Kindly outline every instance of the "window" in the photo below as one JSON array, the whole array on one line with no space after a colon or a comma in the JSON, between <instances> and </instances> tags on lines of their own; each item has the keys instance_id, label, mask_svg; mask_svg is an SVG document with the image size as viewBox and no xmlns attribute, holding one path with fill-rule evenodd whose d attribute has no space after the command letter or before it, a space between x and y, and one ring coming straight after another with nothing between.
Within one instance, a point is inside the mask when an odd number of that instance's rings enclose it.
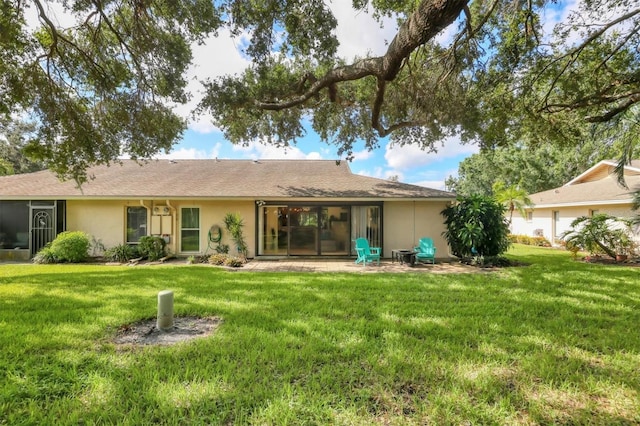
<instances>
[{"instance_id":1,"label":"window","mask_svg":"<svg viewBox=\"0 0 640 426\"><path fill-rule=\"evenodd\" d=\"M29 201L0 201L0 249L29 249Z\"/></svg>"},{"instance_id":2,"label":"window","mask_svg":"<svg viewBox=\"0 0 640 426\"><path fill-rule=\"evenodd\" d=\"M532 211L528 211L526 214L526 221L528 222L532 222L533 220L533 213Z\"/></svg>"},{"instance_id":3,"label":"window","mask_svg":"<svg viewBox=\"0 0 640 426\"><path fill-rule=\"evenodd\" d=\"M352 221L351 226L351 238L355 240L355 238L362 237L366 238L372 247L381 247L382 239L381 226L382 222L381 217L381 206L353 206L351 214Z\"/></svg>"},{"instance_id":4,"label":"window","mask_svg":"<svg viewBox=\"0 0 640 426\"><path fill-rule=\"evenodd\" d=\"M200 235L199 212L199 208L181 208L181 252L200 252Z\"/></svg>"},{"instance_id":5,"label":"window","mask_svg":"<svg viewBox=\"0 0 640 426\"><path fill-rule=\"evenodd\" d=\"M591 209L593 210L590 210L590 216L592 217L598 214L599 214L599 210L595 209Z\"/></svg>"},{"instance_id":6,"label":"window","mask_svg":"<svg viewBox=\"0 0 640 426\"><path fill-rule=\"evenodd\" d=\"M127 207L126 224L126 242L137 244L140 240L140 238L147 235L147 209L144 207Z\"/></svg>"}]
</instances>

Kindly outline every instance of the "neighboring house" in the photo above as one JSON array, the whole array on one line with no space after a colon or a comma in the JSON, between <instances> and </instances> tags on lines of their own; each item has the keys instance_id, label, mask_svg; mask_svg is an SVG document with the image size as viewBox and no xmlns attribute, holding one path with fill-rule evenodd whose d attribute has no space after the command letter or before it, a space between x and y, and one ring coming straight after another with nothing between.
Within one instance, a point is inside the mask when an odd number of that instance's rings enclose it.
<instances>
[{"instance_id":1,"label":"neighboring house","mask_svg":"<svg viewBox=\"0 0 640 426\"><path fill-rule=\"evenodd\" d=\"M600 162L561 187L529 195L535 206L527 211L527 218L513 216L512 230L513 234L534 236L539 235L543 236L553 243L566 231L571 228L570 224L577 218L583 216L591 216L598 213L604 213L618 217L630 218L639 213L632 211L633 193L640 190L640 160L633 160L630 165L624 167L624 176L628 189L620 186L614 173L617 161L607 160Z\"/></svg>"},{"instance_id":2,"label":"neighboring house","mask_svg":"<svg viewBox=\"0 0 640 426\"><path fill-rule=\"evenodd\" d=\"M413 247L421 237L433 237L440 256L447 257L448 247L442 235L445 229L440 212L455 198L453 193L352 174L347 162L304 160L217 160L177 160L151 161L141 166L130 159L111 166L98 166L87 170L91 180L78 188L73 181L61 182L49 171L0 177L0 258L28 259L63 230L83 230L108 248L123 243L136 244L143 235L158 235L164 237L171 252L178 255L194 255L215 252L217 227L222 229L222 243L230 246L233 253L236 248L224 227L223 219L227 213L239 213L243 220L249 257L272 256L324 256L345 257L354 255L352 240L365 236L372 246L382 246L384 256L389 257L392 249Z\"/></svg>"}]
</instances>

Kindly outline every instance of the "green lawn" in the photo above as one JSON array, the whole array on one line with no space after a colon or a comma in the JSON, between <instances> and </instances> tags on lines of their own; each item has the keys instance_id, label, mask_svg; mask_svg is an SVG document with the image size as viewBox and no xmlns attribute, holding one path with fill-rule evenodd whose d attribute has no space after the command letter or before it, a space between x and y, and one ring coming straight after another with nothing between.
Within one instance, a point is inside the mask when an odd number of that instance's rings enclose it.
<instances>
[{"instance_id":1,"label":"green lawn","mask_svg":"<svg viewBox=\"0 0 640 426\"><path fill-rule=\"evenodd\" d=\"M639 424L640 416L640 268L594 265L573 262L567 252L517 246L509 255L532 265L485 273L456 275L239 273L199 266L117 267L87 265L0 265L0 424L317 424ZM124 350L109 342L120 325L155 316L158 290L174 289L176 315L220 316L224 322L213 336L169 347L151 347Z\"/></svg>"}]
</instances>

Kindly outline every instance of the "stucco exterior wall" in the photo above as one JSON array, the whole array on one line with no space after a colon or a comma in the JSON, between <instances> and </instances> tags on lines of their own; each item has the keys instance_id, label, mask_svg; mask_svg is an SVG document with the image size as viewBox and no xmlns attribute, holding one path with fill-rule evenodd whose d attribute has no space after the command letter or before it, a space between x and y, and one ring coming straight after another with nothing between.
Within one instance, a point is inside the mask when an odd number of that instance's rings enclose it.
<instances>
[{"instance_id":1,"label":"stucco exterior wall","mask_svg":"<svg viewBox=\"0 0 640 426\"><path fill-rule=\"evenodd\" d=\"M224 219L227 213L239 213L244 223L244 235L248 248L248 257L254 257L256 253L255 240L255 231L256 227L255 218L255 203L251 201L215 201L199 200L195 201L178 201L170 203L176 208L176 223L174 227L175 241L174 253L183 254L192 254L180 251L181 208L195 207L200 209L200 253L215 253L215 248L219 243L209 243L209 229L214 225L218 225L222 230L222 240L220 243L229 245L230 249L230 254L237 254L237 248L225 228Z\"/></svg>"},{"instance_id":2,"label":"stucco exterior wall","mask_svg":"<svg viewBox=\"0 0 640 426\"><path fill-rule=\"evenodd\" d=\"M108 248L124 242L125 236L125 223L126 205L132 205L139 206L138 201L122 201L84 200L80 201L76 200L68 200L66 208L66 228L70 231L83 231L89 234L97 240L99 240Z\"/></svg>"},{"instance_id":3,"label":"stucco exterior wall","mask_svg":"<svg viewBox=\"0 0 640 426\"><path fill-rule=\"evenodd\" d=\"M148 234L152 234L152 210L154 206L171 206L171 214L167 219L171 224L170 229L164 226L161 233L169 235L168 247L171 252L177 254L201 254L206 252L209 245L208 231L212 225L217 224L223 229L222 243L230 246L232 252L236 250L235 245L224 228L224 216L228 213L238 212L244 221L245 239L248 245L249 257L253 257L255 253L255 240L254 236L255 224L255 205L250 201L208 201L204 200L192 201L174 201L170 200L168 205L165 200L161 201L141 200L117 200L113 201L97 200L69 200L67 204L67 230L74 231L78 230L83 231L100 241L107 248L122 244L126 241L126 207L146 207L148 211L147 218ZM200 209L200 248L199 252L182 253L181 248L181 212L183 207L195 207ZM213 248L209 248L209 252L213 252ZM212 243L212 247L218 245Z\"/></svg>"},{"instance_id":4,"label":"stucco exterior wall","mask_svg":"<svg viewBox=\"0 0 640 426\"><path fill-rule=\"evenodd\" d=\"M392 249L410 249L417 245L419 239L423 237L432 237L437 250L436 254L437 258L446 258L450 257L448 245L442 234L445 230L444 219L440 212L446 208L448 202L406 201L400 202L388 201L384 203L384 238L383 257L390 257Z\"/></svg>"},{"instance_id":5,"label":"stucco exterior wall","mask_svg":"<svg viewBox=\"0 0 640 426\"><path fill-rule=\"evenodd\" d=\"M248 257L256 257L256 204L250 200L235 201L231 200L167 200L130 200L69 200L67 204L67 229L72 231L79 230L86 232L103 243L106 249L126 242L126 207L147 207L147 217L148 235L154 234L159 228L151 222L158 220L157 216L152 219L154 207L170 207L171 214L165 217L160 233L169 237L168 249L173 253L180 255L214 253L218 243L209 242L209 229L215 224L223 230L221 244L229 244L231 254L235 254L237 249L229 234L224 227L224 218L227 213L239 213L244 222L245 240L248 246ZM440 213L446 206L447 202L405 201L400 202L386 201L383 209L384 231L384 248L383 257L390 257L392 249L404 248L408 249L413 248L421 237L432 237L437 250L437 258L450 258L448 245L442 234L445 230L442 217ZM186 252L181 249L182 208L199 208L199 252Z\"/></svg>"},{"instance_id":6,"label":"stucco exterior wall","mask_svg":"<svg viewBox=\"0 0 640 426\"><path fill-rule=\"evenodd\" d=\"M520 216L514 215L511 228L512 234L534 236L537 229L542 230L543 236L553 244L555 239L563 233L571 228L571 223L577 218L581 216L590 216L595 213L603 213L618 217L631 217L635 215L631 209L631 205L594 205L590 206L579 206L544 208L534 208L532 216L532 220L528 221ZM554 227L554 211L559 212L559 219Z\"/></svg>"}]
</instances>

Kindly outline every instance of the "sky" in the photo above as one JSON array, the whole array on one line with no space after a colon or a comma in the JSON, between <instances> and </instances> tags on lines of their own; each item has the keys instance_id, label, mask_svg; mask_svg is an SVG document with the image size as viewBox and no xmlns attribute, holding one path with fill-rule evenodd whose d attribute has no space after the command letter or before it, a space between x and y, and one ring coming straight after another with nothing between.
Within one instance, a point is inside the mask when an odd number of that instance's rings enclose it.
<instances>
[{"instance_id":1,"label":"sky","mask_svg":"<svg viewBox=\"0 0 640 426\"><path fill-rule=\"evenodd\" d=\"M193 47L194 63L189 71L189 90L194 96L188 104L174 107L176 113L188 119L188 128L181 139L169 153L159 154L156 158L165 159L315 159L338 160L335 147L322 142L317 134L311 129L296 145L284 149L256 142L248 146L236 146L225 140L222 132L213 125L208 116L191 117L191 112L202 97L200 81L228 74L239 73L250 64L239 47L245 44L245 40L232 37L222 29L216 37L209 38L205 44ZM402 182L438 189L445 189L444 182L450 176L457 176L459 162L479 151L477 145L461 143L454 138L445 139L435 152L423 151L413 145L393 146L387 138L379 140L379 148L368 152L361 143L359 151L356 145L354 160L349 164L353 173L384 179L395 177ZM366 13L354 11L347 0L326 0L338 22L336 34L340 44L338 55L347 60L368 53L376 56L384 54L388 43L396 33L396 22L390 19L382 25ZM545 34L557 22L563 19L570 10L574 9L578 0L559 1L545 19ZM60 10L49 10L58 16L58 24L64 27L72 26L73 19ZM452 37L456 25L452 25L439 36L443 44ZM34 15L26 18L35 24L38 17ZM61 9L54 3L47 6L54 9Z\"/></svg>"}]
</instances>

